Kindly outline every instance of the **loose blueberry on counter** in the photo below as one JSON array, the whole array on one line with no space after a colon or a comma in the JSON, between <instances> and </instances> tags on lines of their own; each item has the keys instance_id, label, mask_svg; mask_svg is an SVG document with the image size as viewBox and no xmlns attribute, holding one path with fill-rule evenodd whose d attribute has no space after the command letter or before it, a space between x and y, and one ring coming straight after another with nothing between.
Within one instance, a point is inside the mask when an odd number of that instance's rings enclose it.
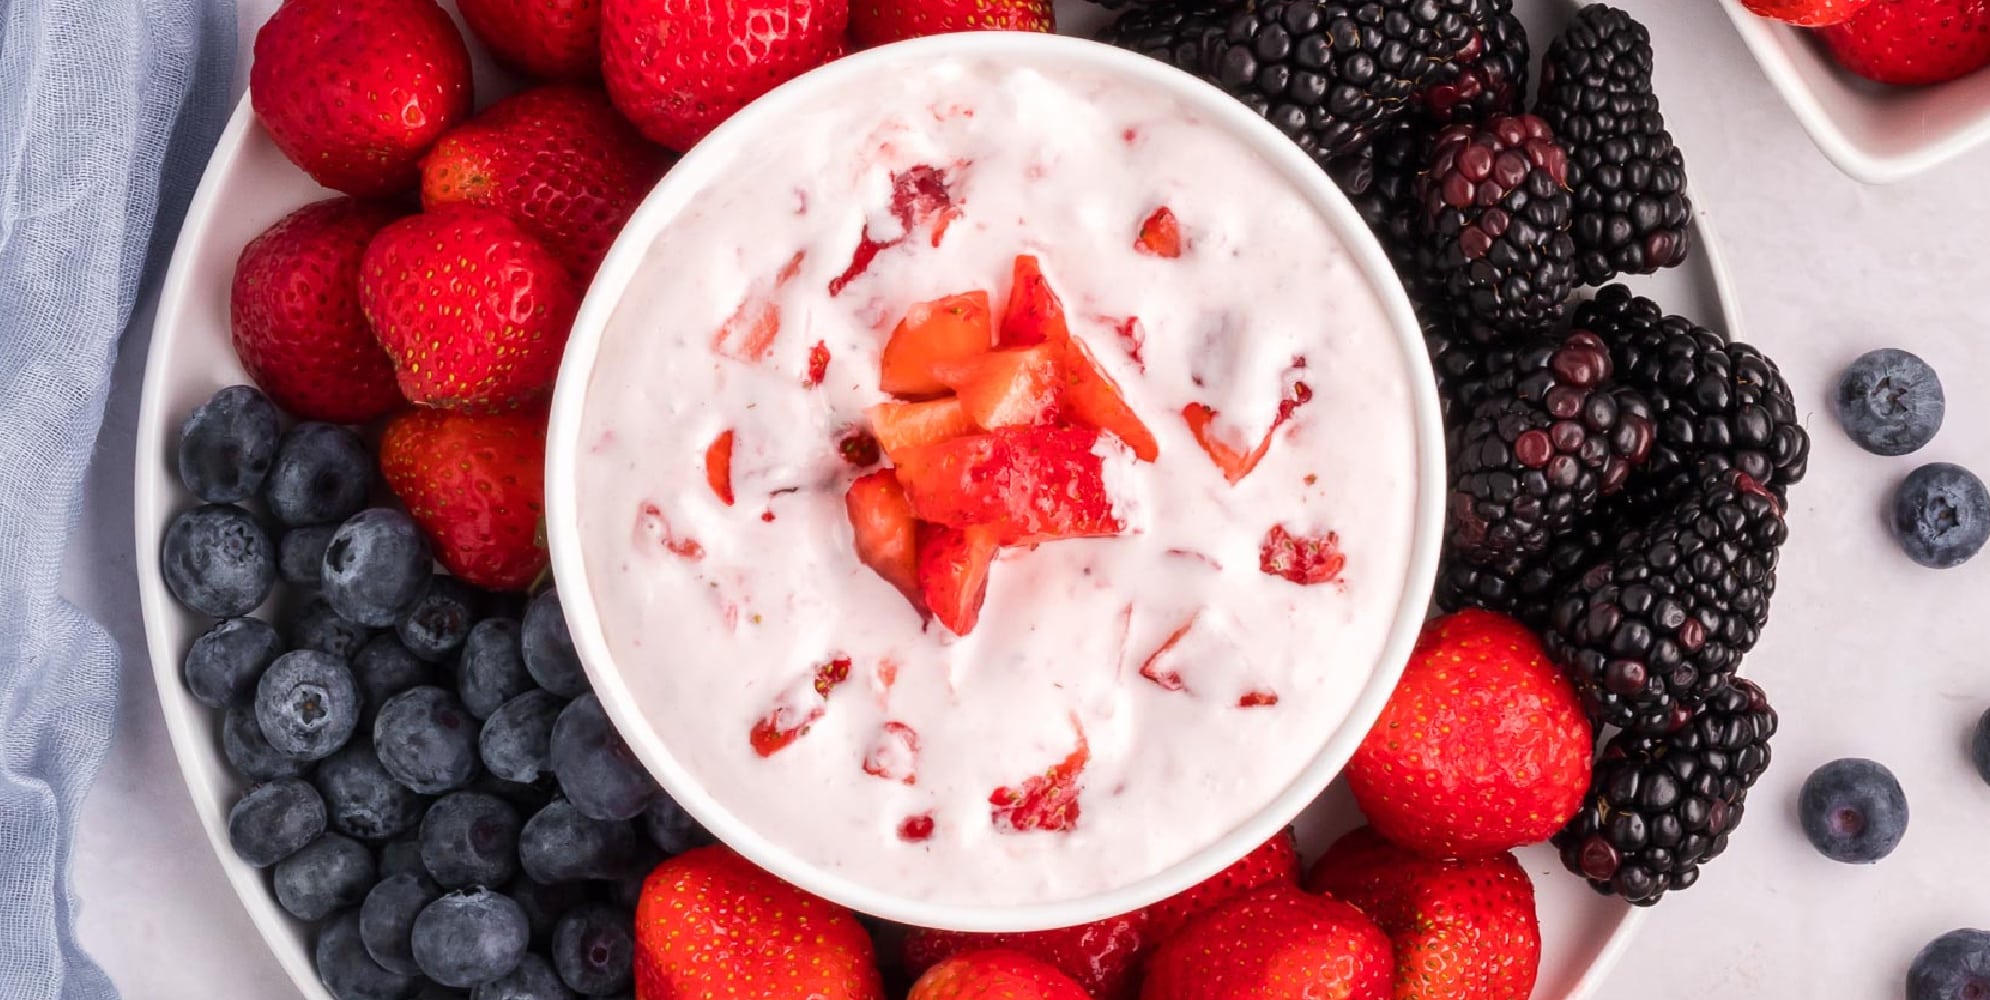
<instances>
[{"instance_id":1,"label":"loose blueberry on counter","mask_svg":"<svg viewBox=\"0 0 1990 1000\"><path fill-rule=\"evenodd\" d=\"M518 621L505 618L488 618L474 625L463 645L458 663L458 688L466 708L480 720L488 718L509 700L533 689L535 684L525 665L521 647L521 627Z\"/></svg>"},{"instance_id":2,"label":"loose blueberry on counter","mask_svg":"<svg viewBox=\"0 0 1990 1000\"><path fill-rule=\"evenodd\" d=\"M300 605L290 617L287 632L291 648L316 650L349 661L374 636L374 630L341 616L324 597L313 595Z\"/></svg>"},{"instance_id":3,"label":"loose blueberry on counter","mask_svg":"<svg viewBox=\"0 0 1990 1000\"><path fill-rule=\"evenodd\" d=\"M1924 360L1908 352L1890 348L1871 351L1856 359L1842 374L1834 399L1836 416L1847 434L1862 448L1876 455L1897 456L1908 454L1926 445L1941 428L1945 413L1945 395L1938 375Z\"/></svg>"},{"instance_id":4,"label":"loose blueberry on counter","mask_svg":"<svg viewBox=\"0 0 1990 1000\"><path fill-rule=\"evenodd\" d=\"M319 837L326 829L326 812L320 794L307 782L292 778L273 781L254 787L231 807L228 818L228 833L231 846L242 860L254 867L268 867L292 855Z\"/></svg>"},{"instance_id":5,"label":"loose blueberry on counter","mask_svg":"<svg viewBox=\"0 0 1990 1000\"><path fill-rule=\"evenodd\" d=\"M293 528L283 533L278 542L278 565L280 579L294 586L315 588L321 585L323 553L336 529L336 523Z\"/></svg>"},{"instance_id":6,"label":"loose blueberry on counter","mask_svg":"<svg viewBox=\"0 0 1990 1000\"><path fill-rule=\"evenodd\" d=\"M561 883L584 879L615 879L645 870L646 853L630 823L587 818L567 800L557 799L527 820L520 834L519 851L524 874L540 883Z\"/></svg>"},{"instance_id":7,"label":"loose blueberry on counter","mask_svg":"<svg viewBox=\"0 0 1990 1000\"><path fill-rule=\"evenodd\" d=\"M432 878L442 887L451 889L474 885L500 885L517 873L519 836L523 822L517 810L500 798L480 792L453 792L434 802L421 822L420 839L423 861Z\"/></svg>"},{"instance_id":8,"label":"loose blueberry on counter","mask_svg":"<svg viewBox=\"0 0 1990 1000\"><path fill-rule=\"evenodd\" d=\"M660 791L643 813L643 823L650 838L661 851L672 856L713 842L713 838L680 806L666 793Z\"/></svg>"},{"instance_id":9,"label":"loose blueberry on counter","mask_svg":"<svg viewBox=\"0 0 1990 1000\"><path fill-rule=\"evenodd\" d=\"M628 912L603 904L591 904L572 910L559 920L552 939L551 955L554 966L562 981L576 992L591 996L607 995L629 988L633 978L633 919Z\"/></svg>"},{"instance_id":10,"label":"loose blueberry on counter","mask_svg":"<svg viewBox=\"0 0 1990 1000\"><path fill-rule=\"evenodd\" d=\"M275 408L259 390L247 385L232 385L219 391L195 409L182 425L176 460L181 481L193 495L208 503L238 503L252 498L269 471L277 449L280 419Z\"/></svg>"},{"instance_id":11,"label":"loose blueberry on counter","mask_svg":"<svg viewBox=\"0 0 1990 1000\"><path fill-rule=\"evenodd\" d=\"M360 705L357 686L344 661L328 653L297 649L278 657L258 682L255 698L255 716L269 745L280 752L310 760L322 759L344 746L356 729Z\"/></svg>"},{"instance_id":12,"label":"loose blueberry on counter","mask_svg":"<svg viewBox=\"0 0 1990 1000\"><path fill-rule=\"evenodd\" d=\"M411 610L428 589L433 561L426 538L406 513L390 508L370 508L350 517L339 526L324 552L322 589L327 600L343 617L367 626L386 627Z\"/></svg>"},{"instance_id":13,"label":"loose blueberry on counter","mask_svg":"<svg viewBox=\"0 0 1990 1000\"><path fill-rule=\"evenodd\" d=\"M464 786L477 770L476 724L453 695L438 687L419 686L392 696L381 706L374 723L374 748L386 770L403 784L423 794L441 794Z\"/></svg>"},{"instance_id":14,"label":"loose blueberry on counter","mask_svg":"<svg viewBox=\"0 0 1990 1000\"><path fill-rule=\"evenodd\" d=\"M530 690L507 701L487 718L480 733L478 742L480 757L487 771L507 781L525 783L536 781L550 770L550 743L553 726L567 702L547 691Z\"/></svg>"},{"instance_id":15,"label":"loose blueberry on counter","mask_svg":"<svg viewBox=\"0 0 1990 1000\"><path fill-rule=\"evenodd\" d=\"M597 697L590 692L569 703L555 722L550 743L550 763L565 795L584 815L603 820L628 820L640 814L660 790L610 723Z\"/></svg>"},{"instance_id":16,"label":"loose blueberry on counter","mask_svg":"<svg viewBox=\"0 0 1990 1000\"><path fill-rule=\"evenodd\" d=\"M520 963L528 942L528 928L524 914L516 902L487 888L473 888L446 894L424 908L414 922L411 938L413 958L424 974L439 984L459 988L475 987L510 973Z\"/></svg>"},{"instance_id":17,"label":"loose blueberry on counter","mask_svg":"<svg viewBox=\"0 0 1990 1000\"><path fill-rule=\"evenodd\" d=\"M1906 982L1906 1000L1979 1000L1990 995L1990 931L1967 928L1947 932L1924 946L1911 963Z\"/></svg>"},{"instance_id":18,"label":"loose blueberry on counter","mask_svg":"<svg viewBox=\"0 0 1990 1000\"><path fill-rule=\"evenodd\" d=\"M1972 558L1990 537L1990 495L1981 479L1967 470L1949 463L1932 463L1916 469L1905 478L1895 492L1890 523L1897 541L1912 561L1930 568L1952 568Z\"/></svg>"},{"instance_id":19,"label":"loose blueberry on counter","mask_svg":"<svg viewBox=\"0 0 1990 1000\"><path fill-rule=\"evenodd\" d=\"M282 651L282 643L274 628L259 619L244 617L222 621L196 639L183 659L182 672L185 685L196 700L213 708L224 708L250 699L261 675Z\"/></svg>"},{"instance_id":20,"label":"loose blueberry on counter","mask_svg":"<svg viewBox=\"0 0 1990 1000\"><path fill-rule=\"evenodd\" d=\"M418 686L436 685L438 679L435 669L407 650L395 635L381 634L372 638L353 655L351 667L362 695L362 725L370 727L381 705L394 695Z\"/></svg>"},{"instance_id":21,"label":"loose blueberry on counter","mask_svg":"<svg viewBox=\"0 0 1990 1000\"><path fill-rule=\"evenodd\" d=\"M301 758L275 750L264 736L252 705L237 705L229 708L224 715L221 738L224 756L239 775L252 781L269 781L300 776L308 769L309 762Z\"/></svg>"},{"instance_id":22,"label":"loose blueberry on counter","mask_svg":"<svg viewBox=\"0 0 1990 1000\"><path fill-rule=\"evenodd\" d=\"M590 686L571 638L557 589L548 589L533 598L527 607L523 623L522 642L526 668L539 686L564 698L573 699L589 692Z\"/></svg>"},{"instance_id":23,"label":"loose blueberry on counter","mask_svg":"<svg viewBox=\"0 0 1990 1000\"><path fill-rule=\"evenodd\" d=\"M1799 794L1799 817L1805 834L1818 851L1834 861L1855 864L1870 864L1887 856L1898 846L1908 826L1909 808L1904 792L1893 774L1881 764L1864 758L1844 758L1822 765L1805 780Z\"/></svg>"},{"instance_id":24,"label":"loose blueberry on counter","mask_svg":"<svg viewBox=\"0 0 1990 1000\"><path fill-rule=\"evenodd\" d=\"M374 460L356 433L342 426L307 421L293 426L282 438L264 487L264 498L270 513L282 524L292 527L340 523L364 508L373 483Z\"/></svg>"},{"instance_id":25,"label":"loose blueberry on counter","mask_svg":"<svg viewBox=\"0 0 1990 1000\"><path fill-rule=\"evenodd\" d=\"M522 874L506 885L504 891L518 903L526 915L531 936L535 942L549 941L559 917L575 907L599 899L598 883L587 881L573 881L549 884L537 882Z\"/></svg>"},{"instance_id":26,"label":"loose blueberry on counter","mask_svg":"<svg viewBox=\"0 0 1990 1000\"><path fill-rule=\"evenodd\" d=\"M321 927L314 951L315 967L321 981L336 1000L404 1000L416 989L417 979L383 968L373 959L364 946L359 927L360 918L358 912L346 912Z\"/></svg>"},{"instance_id":27,"label":"loose blueberry on counter","mask_svg":"<svg viewBox=\"0 0 1990 1000\"><path fill-rule=\"evenodd\" d=\"M414 961L411 944L412 929L418 913L442 894L442 890L424 875L402 873L385 877L367 893L359 911L359 934L369 955L384 968L406 975L417 975L420 971Z\"/></svg>"},{"instance_id":28,"label":"loose blueberry on counter","mask_svg":"<svg viewBox=\"0 0 1990 1000\"><path fill-rule=\"evenodd\" d=\"M183 512L171 521L163 538L161 556L163 580L178 601L191 610L217 619L243 616L258 607L268 595L276 578L275 550L266 533L248 512L233 506L209 504Z\"/></svg>"},{"instance_id":29,"label":"loose blueberry on counter","mask_svg":"<svg viewBox=\"0 0 1990 1000\"><path fill-rule=\"evenodd\" d=\"M1978 774L1986 783L1990 783L1990 711L1986 711L1979 719L1973 731L1970 750L1973 764Z\"/></svg>"},{"instance_id":30,"label":"loose blueberry on counter","mask_svg":"<svg viewBox=\"0 0 1990 1000\"><path fill-rule=\"evenodd\" d=\"M471 995L471 1000L575 1000L575 995L560 979L550 964L538 955L527 953L511 973L476 988Z\"/></svg>"},{"instance_id":31,"label":"loose blueberry on counter","mask_svg":"<svg viewBox=\"0 0 1990 1000\"><path fill-rule=\"evenodd\" d=\"M315 921L362 902L377 877L375 858L363 844L339 834L328 832L277 864L273 879L274 893L281 907L300 920Z\"/></svg>"},{"instance_id":32,"label":"loose blueberry on counter","mask_svg":"<svg viewBox=\"0 0 1990 1000\"><path fill-rule=\"evenodd\" d=\"M351 740L344 748L322 761L312 779L325 802L331 828L344 834L366 840L385 840L416 829L429 805L429 800L393 778L379 761L370 739L363 734Z\"/></svg>"},{"instance_id":33,"label":"loose blueberry on counter","mask_svg":"<svg viewBox=\"0 0 1990 1000\"><path fill-rule=\"evenodd\" d=\"M378 870L382 880L403 874L418 875L423 881L429 881L426 867L420 856L419 837L407 836L383 844L379 853Z\"/></svg>"},{"instance_id":34,"label":"loose blueberry on counter","mask_svg":"<svg viewBox=\"0 0 1990 1000\"><path fill-rule=\"evenodd\" d=\"M396 633L409 651L428 662L440 662L454 655L463 644L477 619L482 594L452 577L434 574L426 591L410 610L395 623Z\"/></svg>"}]
</instances>

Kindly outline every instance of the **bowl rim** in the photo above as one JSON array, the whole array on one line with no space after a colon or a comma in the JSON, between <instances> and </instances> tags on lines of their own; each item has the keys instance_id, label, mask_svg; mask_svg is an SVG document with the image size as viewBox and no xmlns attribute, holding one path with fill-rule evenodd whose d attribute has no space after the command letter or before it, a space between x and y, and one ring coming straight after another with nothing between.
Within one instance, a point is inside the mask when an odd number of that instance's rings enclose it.
<instances>
[{"instance_id":1,"label":"bowl rim","mask_svg":"<svg viewBox=\"0 0 1990 1000\"><path fill-rule=\"evenodd\" d=\"M1394 267L1337 185L1297 146L1273 126L1219 89L1155 60L1085 39L1039 33L977 32L924 37L875 48L824 65L778 87L726 121L684 156L644 199L608 252L577 314L553 395L547 449L545 506L552 563L575 646L604 707L636 756L677 802L724 842L758 865L807 891L859 911L906 924L962 931L1023 931L1079 924L1139 908L1212 876L1287 825L1337 777L1394 689L1425 619L1438 561L1445 465L1439 405L1419 326ZM1344 719L1288 786L1222 837L1153 875L1103 892L1047 902L992 904L937 902L902 895L817 866L735 817L675 756L642 714L615 668L600 625L579 540L576 472L587 393L603 334L656 237L735 158L737 146L812 100L815 93L905 63L983 58L1060 64L1112 75L1167 92L1229 137L1250 147L1288 180L1341 239L1377 297L1408 373L1416 481L1410 550L1400 598L1381 653Z\"/></svg>"}]
</instances>

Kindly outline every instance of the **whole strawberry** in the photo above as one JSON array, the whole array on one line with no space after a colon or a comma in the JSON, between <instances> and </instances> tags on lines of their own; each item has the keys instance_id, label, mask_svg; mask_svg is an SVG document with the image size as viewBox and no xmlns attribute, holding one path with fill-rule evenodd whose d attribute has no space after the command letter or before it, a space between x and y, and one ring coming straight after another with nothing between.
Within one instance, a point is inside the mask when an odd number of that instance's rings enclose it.
<instances>
[{"instance_id":1,"label":"whole strawberry","mask_svg":"<svg viewBox=\"0 0 1990 1000\"><path fill-rule=\"evenodd\" d=\"M456 27L435 0L286 0L256 34L250 75L250 96L253 110L280 150L321 185L358 196L385 196L414 186L419 158L444 132L468 116L473 104L469 54Z\"/></svg>"},{"instance_id":2,"label":"whole strawberry","mask_svg":"<svg viewBox=\"0 0 1990 1000\"><path fill-rule=\"evenodd\" d=\"M1962 77L1990 64L1990 0L1871 0L1848 19L1818 32L1838 62L1850 71L1880 83L1904 86L1933 85Z\"/></svg>"},{"instance_id":3,"label":"whole strawberry","mask_svg":"<svg viewBox=\"0 0 1990 1000\"><path fill-rule=\"evenodd\" d=\"M584 81L599 77L600 0L458 0L458 10L471 30L500 61L535 78L557 81Z\"/></svg>"},{"instance_id":4,"label":"whole strawberry","mask_svg":"<svg viewBox=\"0 0 1990 1000\"><path fill-rule=\"evenodd\" d=\"M881 1000L883 991L869 936L849 911L796 889L753 865L722 845L694 849L662 862L646 879L636 911L635 994L648 1000L807 998L811 1000Z\"/></svg>"},{"instance_id":5,"label":"whole strawberry","mask_svg":"<svg viewBox=\"0 0 1990 1000\"><path fill-rule=\"evenodd\" d=\"M1264 886L1274 884L1297 885L1299 875L1299 860L1293 832L1287 827L1245 856L1211 877L1183 891L1149 906L1144 911L1146 940L1154 944L1163 943L1173 937L1195 916L1227 900Z\"/></svg>"},{"instance_id":6,"label":"whole strawberry","mask_svg":"<svg viewBox=\"0 0 1990 1000\"><path fill-rule=\"evenodd\" d=\"M907 1000L1089 1000L1086 992L1068 976L1049 965L1018 952L986 949L946 960L926 972L913 986Z\"/></svg>"},{"instance_id":7,"label":"whole strawberry","mask_svg":"<svg viewBox=\"0 0 1990 1000\"><path fill-rule=\"evenodd\" d=\"M238 260L230 293L231 334L235 351L251 378L283 409L298 419L354 424L379 418L402 403L391 361L380 347L364 317L359 300L360 261L371 238L399 214L387 206L340 197L314 203L292 213L246 244Z\"/></svg>"},{"instance_id":8,"label":"whole strawberry","mask_svg":"<svg viewBox=\"0 0 1990 1000\"><path fill-rule=\"evenodd\" d=\"M422 201L428 209L461 202L482 205L503 212L560 257L579 278L590 278L618 232L665 169L670 155L646 141L616 112L600 89L552 84L505 98L444 136L422 161Z\"/></svg>"},{"instance_id":9,"label":"whole strawberry","mask_svg":"<svg viewBox=\"0 0 1990 1000\"><path fill-rule=\"evenodd\" d=\"M604 80L613 103L646 136L672 150L685 151L724 120L760 95L841 53L849 14L846 0L603 0L602 53Z\"/></svg>"},{"instance_id":10,"label":"whole strawberry","mask_svg":"<svg viewBox=\"0 0 1990 1000\"><path fill-rule=\"evenodd\" d=\"M378 448L382 478L427 537L438 560L455 576L473 585L499 591L525 590L544 572L549 559L540 537L544 505L545 414L536 410L497 414L469 414L418 408L403 412L386 425Z\"/></svg>"},{"instance_id":11,"label":"whole strawberry","mask_svg":"<svg viewBox=\"0 0 1990 1000\"><path fill-rule=\"evenodd\" d=\"M1389 940L1373 922L1352 905L1327 897L1311 895L1291 886L1272 885L1231 900L1198 917L1154 955L1149 964L1140 1000L1389 1000L1394 963Z\"/></svg>"},{"instance_id":12,"label":"whole strawberry","mask_svg":"<svg viewBox=\"0 0 1990 1000\"><path fill-rule=\"evenodd\" d=\"M1358 804L1379 833L1403 847L1434 857L1482 857L1547 839L1575 812L1588 783L1594 746L1592 731L1572 685L1548 659L1538 639L1517 621L1489 612L1469 609L1428 623L1384 711L1344 770Z\"/></svg>"},{"instance_id":13,"label":"whole strawberry","mask_svg":"<svg viewBox=\"0 0 1990 1000\"><path fill-rule=\"evenodd\" d=\"M1541 943L1532 883L1515 858L1507 852L1478 860L1431 860L1390 844L1366 826L1341 837L1315 864L1307 876L1306 888L1353 904L1378 923L1392 941L1396 958L1394 1000L1527 1000L1532 994L1538 970Z\"/></svg>"},{"instance_id":14,"label":"whole strawberry","mask_svg":"<svg viewBox=\"0 0 1990 1000\"><path fill-rule=\"evenodd\" d=\"M493 411L545 396L553 383L579 299L578 283L559 258L508 217L492 209L456 203L401 220L384 228L368 246L361 265L361 305L378 339L393 360L400 389L409 400L424 406Z\"/></svg>"},{"instance_id":15,"label":"whole strawberry","mask_svg":"<svg viewBox=\"0 0 1990 1000\"><path fill-rule=\"evenodd\" d=\"M1137 990L1140 964L1148 952L1144 930L1145 913L1137 912L1075 926L1032 932L976 933L909 928L902 942L902 961L907 970L917 975L955 956L993 949L1019 953L1047 964L1071 977L1095 1000L1131 1000Z\"/></svg>"},{"instance_id":16,"label":"whole strawberry","mask_svg":"<svg viewBox=\"0 0 1990 1000\"><path fill-rule=\"evenodd\" d=\"M996 30L1050 32L1056 30L1050 0L856 0L850 9L850 33L859 46L873 46L916 37L966 31Z\"/></svg>"},{"instance_id":17,"label":"whole strawberry","mask_svg":"<svg viewBox=\"0 0 1990 1000\"><path fill-rule=\"evenodd\" d=\"M1818 27L1840 23L1849 18L1871 0L1742 0L1743 6L1757 15L1804 27Z\"/></svg>"}]
</instances>

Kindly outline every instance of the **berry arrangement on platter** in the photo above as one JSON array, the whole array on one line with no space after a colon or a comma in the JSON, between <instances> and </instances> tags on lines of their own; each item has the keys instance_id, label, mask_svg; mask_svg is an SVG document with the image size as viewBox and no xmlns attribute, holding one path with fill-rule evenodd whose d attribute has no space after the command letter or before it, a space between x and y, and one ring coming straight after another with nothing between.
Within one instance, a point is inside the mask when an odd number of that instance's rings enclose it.
<instances>
[{"instance_id":1,"label":"berry arrangement on platter","mask_svg":"<svg viewBox=\"0 0 1990 1000\"><path fill-rule=\"evenodd\" d=\"M1936 85L1970 75L1990 64L1990 7L1977 0L1741 0L1742 5L1753 14L1811 30L1820 44L1843 69L1871 81L1899 87L1922 87Z\"/></svg>"}]
</instances>

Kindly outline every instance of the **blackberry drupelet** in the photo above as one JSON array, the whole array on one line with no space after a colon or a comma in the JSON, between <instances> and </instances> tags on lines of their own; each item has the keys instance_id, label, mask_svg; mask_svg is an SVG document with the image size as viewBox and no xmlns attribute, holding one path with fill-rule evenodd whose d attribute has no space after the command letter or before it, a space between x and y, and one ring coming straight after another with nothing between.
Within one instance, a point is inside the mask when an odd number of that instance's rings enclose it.
<instances>
[{"instance_id":1,"label":"blackberry drupelet","mask_svg":"<svg viewBox=\"0 0 1990 1000\"><path fill-rule=\"evenodd\" d=\"M1514 113L1523 110L1531 50L1525 27L1512 10L1512 0L1485 0L1486 11L1480 31L1453 60L1440 66L1419 96L1423 112L1434 122L1441 124L1484 120L1498 114Z\"/></svg>"},{"instance_id":2,"label":"blackberry drupelet","mask_svg":"<svg viewBox=\"0 0 1990 1000\"><path fill-rule=\"evenodd\" d=\"M1216 0L1187 0L1175 3L1139 4L1124 12L1098 33L1097 40L1158 60L1190 74L1206 78L1209 74L1211 46L1222 34L1233 4Z\"/></svg>"},{"instance_id":3,"label":"blackberry drupelet","mask_svg":"<svg viewBox=\"0 0 1990 1000\"><path fill-rule=\"evenodd\" d=\"M1420 204L1419 271L1442 292L1460 321L1481 323L1507 335L1521 335L1545 329L1558 319L1576 283L1573 265L1575 246L1569 234L1571 199L1566 183L1566 156L1546 123L1537 117L1497 116L1484 123L1453 125L1437 135L1430 164L1416 186Z\"/></svg>"},{"instance_id":4,"label":"blackberry drupelet","mask_svg":"<svg viewBox=\"0 0 1990 1000\"><path fill-rule=\"evenodd\" d=\"M1688 888L1697 881L1701 866L1721 854L1742 817L1747 792L1767 767L1778 717L1760 688L1751 681L1737 679L1680 730L1658 738L1621 734L1611 740L1596 766L1590 789L1577 813L1553 839L1565 867L1584 878L1600 893L1619 896L1637 905L1652 905L1668 891Z\"/></svg>"},{"instance_id":5,"label":"blackberry drupelet","mask_svg":"<svg viewBox=\"0 0 1990 1000\"><path fill-rule=\"evenodd\" d=\"M1652 50L1647 30L1627 13L1600 3L1585 7L1546 52L1535 112L1549 122L1569 154L1568 179L1574 195L1573 235L1577 248L1577 267L1584 283L1600 285L1624 273L1649 273L1684 262L1689 252L1691 207L1682 155L1665 125L1652 84Z\"/></svg>"}]
</instances>

